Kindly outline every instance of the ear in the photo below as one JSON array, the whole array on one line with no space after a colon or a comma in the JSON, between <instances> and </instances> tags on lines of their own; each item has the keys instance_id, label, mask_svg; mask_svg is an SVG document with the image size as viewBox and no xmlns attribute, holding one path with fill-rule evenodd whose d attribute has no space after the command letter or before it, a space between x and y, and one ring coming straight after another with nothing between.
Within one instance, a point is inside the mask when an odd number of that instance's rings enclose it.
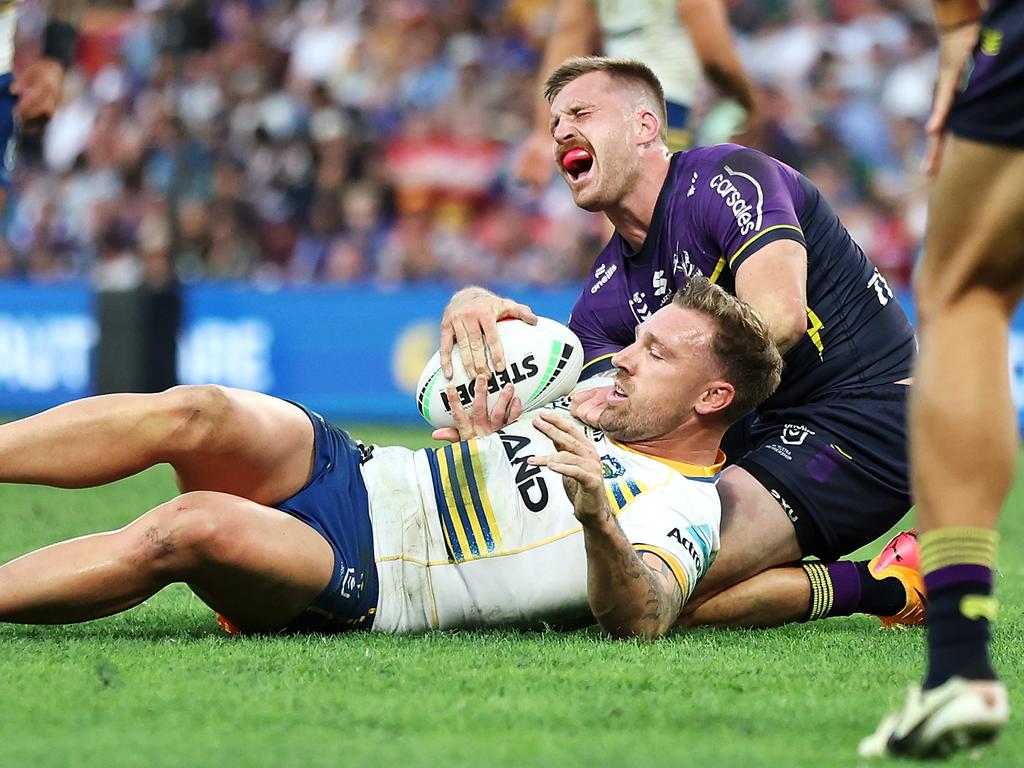
<instances>
[{"instance_id":1,"label":"ear","mask_svg":"<svg viewBox=\"0 0 1024 768\"><path fill-rule=\"evenodd\" d=\"M645 109L639 112L637 121L638 131L638 140L640 144L645 145L651 144L655 142L659 139L661 128L660 120L654 112Z\"/></svg>"},{"instance_id":2,"label":"ear","mask_svg":"<svg viewBox=\"0 0 1024 768\"><path fill-rule=\"evenodd\" d=\"M698 399L694 407L699 415L712 415L720 413L732 403L735 396L735 390L732 384L721 380L711 382Z\"/></svg>"}]
</instances>

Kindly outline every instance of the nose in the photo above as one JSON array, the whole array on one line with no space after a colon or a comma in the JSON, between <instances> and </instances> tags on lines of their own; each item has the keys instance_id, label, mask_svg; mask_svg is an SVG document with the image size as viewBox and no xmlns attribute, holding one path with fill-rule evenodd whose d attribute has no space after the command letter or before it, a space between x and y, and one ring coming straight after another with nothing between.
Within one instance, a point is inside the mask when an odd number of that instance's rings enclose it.
<instances>
[{"instance_id":1,"label":"nose","mask_svg":"<svg viewBox=\"0 0 1024 768\"><path fill-rule=\"evenodd\" d=\"M558 117L553 132L553 137L556 142L563 143L571 139L577 135L576 131L571 120L567 116L563 115Z\"/></svg>"},{"instance_id":2,"label":"nose","mask_svg":"<svg viewBox=\"0 0 1024 768\"><path fill-rule=\"evenodd\" d=\"M624 370L628 374L632 374L633 370L632 365L634 348L636 347L636 342L614 354L611 359L611 364L616 368Z\"/></svg>"}]
</instances>

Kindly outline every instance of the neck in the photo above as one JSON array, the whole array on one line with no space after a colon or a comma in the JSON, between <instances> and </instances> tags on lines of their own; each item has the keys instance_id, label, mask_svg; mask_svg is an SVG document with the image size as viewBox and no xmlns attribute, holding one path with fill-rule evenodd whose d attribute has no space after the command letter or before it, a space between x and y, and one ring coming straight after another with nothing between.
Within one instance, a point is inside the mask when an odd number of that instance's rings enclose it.
<instances>
[{"instance_id":1,"label":"neck","mask_svg":"<svg viewBox=\"0 0 1024 768\"><path fill-rule=\"evenodd\" d=\"M724 429L709 426L685 425L679 429L665 435L642 440L625 443L630 449L655 457L700 466L710 466L717 462L719 449L724 435Z\"/></svg>"},{"instance_id":2,"label":"neck","mask_svg":"<svg viewBox=\"0 0 1024 768\"><path fill-rule=\"evenodd\" d=\"M624 238L634 251L642 246L647 236L657 201L669 170L672 155L666 147L661 146L659 150L653 150L643 159L635 183L627 194L619 202L604 211L619 235Z\"/></svg>"}]
</instances>

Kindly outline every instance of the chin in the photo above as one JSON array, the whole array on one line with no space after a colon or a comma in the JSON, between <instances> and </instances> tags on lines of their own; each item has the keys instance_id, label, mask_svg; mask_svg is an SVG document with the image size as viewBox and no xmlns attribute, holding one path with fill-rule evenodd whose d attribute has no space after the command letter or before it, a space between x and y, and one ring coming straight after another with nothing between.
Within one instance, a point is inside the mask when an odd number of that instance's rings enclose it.
<instances>
[{"instance_id":1,"label":"chin","mask_svg":"<svg viewBox=\"0 0 1024 768\"><path fill-rule=\"evenodd\" d=\"M578 195L574 193L573 195L574 201L578 208L590 212L600 212L606 209L607 205L603 200L593 195L588 195L584 193Z\"/></svg>"}]
</instances>

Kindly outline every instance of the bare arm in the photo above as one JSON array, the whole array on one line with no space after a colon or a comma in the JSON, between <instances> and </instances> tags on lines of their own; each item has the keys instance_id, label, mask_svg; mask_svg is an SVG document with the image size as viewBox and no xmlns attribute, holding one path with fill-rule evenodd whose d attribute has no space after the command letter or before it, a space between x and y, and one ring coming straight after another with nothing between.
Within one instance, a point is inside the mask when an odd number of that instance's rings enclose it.
<instances>
[{"instance_id":1,"label":"bare arm","mask_svg":"<svg viewBox=\"0 0 1024 768\"><path fill-rule=\"evenodd\" d=\"M440 329L440 355L442 370L450 381L453 371L451 363L452 350L457 342L461 361L466 371L472 375L489 373L486 350L490 349L493 362L496 370L503 371L505 367L504 354L497 331L497 321L504 319L515 318L534 325L538 319L529 306L501 297L482 287L471 286L460 290L453 295L443 313Z\"/></svg>"},{"instance_id":2,"label":"bare arm","mask_svg":"<svg viewBox=\"0 0 1024 768\"><path fill-rule=\"evenodd\" d=\"M739 266L735 279L736 296L758 310L768 325L773 339L781 352L785 352L797 342L807 330L807 252L801 244L792 240L779 240L769 244L748 258Z\"/></svg>"},{"instance_id":3,"label":"bare arm","mask_svg":"<svg viewBox=\"0 0 1024 768\"><path fill-rule=\"evenodd\" d=\"M639 555L628 540L611 511L605 494L601 462L594 446L571 421L555 413L543 410L532 423L553 441L558 453L530 458L530 464L548 467L562 475L567 496L573 501L575 514L583 527L588 567L588 597L593 614L603 629L613 637L642 637L653 639L662 636L673 624L681 611L683 599L682 587L666 563L653 554Z\"/></svg>"},{"instance_id":4,"label":"bare arm","mask_svg":"<svg viewBox=\"0 0 1024 768\"><path fill-rule=\"evenodd\" d=\"M549 180L554 168L549 127L549 105L543 94L543 84L552 71L568 58L592 53L599 29L597 16L592 0L563 0L559 4L552 34L547 41L539 70L535 106L534 127L523 147L515 175L517 179L537 189L542 188Z\"/></svg>"},{"instance_id":5,"label":"bare arm","mask_svg":"<svg viewBox=\"0 0 1024 768\"><path fill-rule=\"evenodd\" d=\"M742 64L733 40L724 4L719 0L677 0L677 9L683 23L690 35L706 76L721 92L735 99L748 111L748 123L759 120L759 112L752 84Z\"/></svg>"},{"instance_id":6,"label":"bare arm","mask_svg":"<svg viewBox=\"0 0 1024 768\"><path fill-rule=\"evenodd\" d=\"M62 98L64 74L71 61L77 40L77 28L85 3L81 0L52 0L48 7L48 20L44 34L43 55L22 70L11 86L11 92L19 97L13 113L30 130L40 130L54 113Z\"/></svg>"}]
</instances>

